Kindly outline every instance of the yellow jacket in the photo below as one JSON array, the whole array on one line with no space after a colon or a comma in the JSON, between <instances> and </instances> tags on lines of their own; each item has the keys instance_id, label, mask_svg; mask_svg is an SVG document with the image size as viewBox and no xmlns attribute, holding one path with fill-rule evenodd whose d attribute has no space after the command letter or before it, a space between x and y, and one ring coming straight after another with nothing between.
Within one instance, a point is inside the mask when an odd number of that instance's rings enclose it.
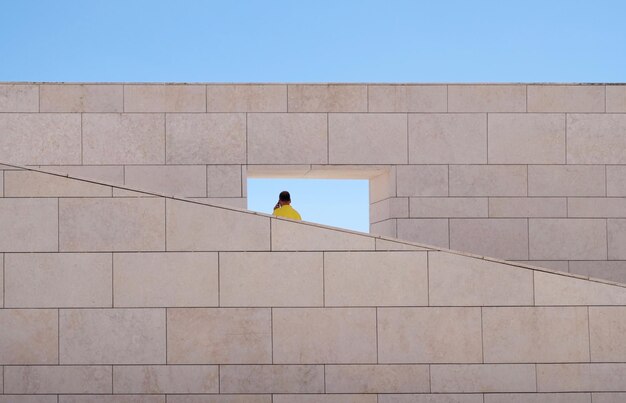
<instances>
[{"instance_id":1,"label":"yellow jacket","mask_svg":"<svg viewBox=\"0 0 626 403\"><path fill-rule=\"evenodd\" d=\"M273 215L279 217L283 217L292 219L297 220L301 220L301 217L299 213L293 208L289 205L283 205L283 206L273 210Z\"/></svg>"}]
</instances>

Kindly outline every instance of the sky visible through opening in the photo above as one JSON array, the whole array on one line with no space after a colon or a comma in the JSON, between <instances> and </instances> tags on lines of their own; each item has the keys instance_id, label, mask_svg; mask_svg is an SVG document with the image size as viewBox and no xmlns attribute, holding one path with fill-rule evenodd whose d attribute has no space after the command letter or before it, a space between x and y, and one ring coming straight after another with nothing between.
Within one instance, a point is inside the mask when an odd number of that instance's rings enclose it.
<instances>
[{"instance_id":1,"label":"sky visible through opening","mask_svg":"<svg viewBox=\"0 0 626 403\"><path fill-rule=\"evenodd\" d=\"M249 178L248 183L248 209L255 211L271 214L281 191L286 190L290 192L292 200L292 205L301 215L303 220L364 232L369 232L369 180L317 179L267 179Z\"/></svg>"}]
</instances>

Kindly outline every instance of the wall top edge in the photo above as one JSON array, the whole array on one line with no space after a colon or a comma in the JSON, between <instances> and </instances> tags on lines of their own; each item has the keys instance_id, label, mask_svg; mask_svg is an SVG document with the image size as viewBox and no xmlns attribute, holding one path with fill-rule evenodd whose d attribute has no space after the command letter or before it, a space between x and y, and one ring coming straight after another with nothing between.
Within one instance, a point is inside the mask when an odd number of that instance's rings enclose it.
<instances>
[{"instance_id":1,"label":"wall top edge","mask_svg":"<svg viewBox=\"0 0 626 403\"><path fill-rule=\"evenodd\" d=\"M439 85L465 85L472 86L477 85L486 86L509 85L545 85L568 86L613 86L626 85L626 82L81 82L63 81L59 82L53 81L0 81L0 85L105 85L336 85L340 86L357 85L422 85L426 86L430 85L434 86Z\"/></svg>"}]
</instances>

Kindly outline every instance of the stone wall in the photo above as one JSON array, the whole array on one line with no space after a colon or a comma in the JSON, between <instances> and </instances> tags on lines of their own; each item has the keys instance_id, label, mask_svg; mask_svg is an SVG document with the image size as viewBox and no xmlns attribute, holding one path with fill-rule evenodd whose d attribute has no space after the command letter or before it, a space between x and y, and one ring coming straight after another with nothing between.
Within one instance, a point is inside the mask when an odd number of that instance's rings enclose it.
<instances>
[{"instance_id":1,"label":"stone wall","mask_svg":"<svg viewBox=\"0 0 626 403\"><path fill-rule=\"evenodd\" d=\"M569 85L523 84L502 85L260 84L237 85L89 84L1 84L0 89L0 163L18 163L127 186L244 208L246 204L246 177L255 176L360 177L370 179L371 232L457 250L525 262L554 269L626 282L626 85Z\"/></svg>"}]
</instances>

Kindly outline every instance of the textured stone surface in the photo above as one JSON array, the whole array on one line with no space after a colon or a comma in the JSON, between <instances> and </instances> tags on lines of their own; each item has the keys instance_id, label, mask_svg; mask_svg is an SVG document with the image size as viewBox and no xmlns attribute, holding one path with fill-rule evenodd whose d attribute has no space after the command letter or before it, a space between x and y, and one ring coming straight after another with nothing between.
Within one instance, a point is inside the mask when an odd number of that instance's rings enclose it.
<instances>
[{"instance_id":1,"label":"textured stone surface","mask_svg":"<svg viewBox=\"0 0 626 403\"><path fill-rule=\"evenodd\" d=\"M137 85L124 85L124 108L125 112L206 112L206 86L202 85L185 85L159 84Z\"/></svg>"},{"instance_id":2,"label":"textured stone surface","mask_svg":"<svg viewBox=\"0 0 626 403\"><path fill-rule=\"evenodd\" d=\"M112 195L112 187L101 185L85 181L68 179L64 177L58 176L32 171L20 170L22 171L7 171L4 175L4 197L107 197Z\"/></svg>"},{"instance_id":3,"label":"textured stone surface","mask_svg":"<svg viewBox=\"0 0 626 403\"><path fill-rule=\"evenodd\" d=\"M406 165L397 167L397 196L448 196L448 166L444 165Z\"/></svg>"},{"instance_id":4,"label":"textured stone surface","mask_svg":"<svg viewBox=\"0 0 626 403\"><path fill-rule=\"evenodd\" d=\"M600 362L622 362L626 361L626 340L623 336L626 331L626 306L621 306L617 307L589 307L589 325L590 337L591 361ZM626 305L623 301L623 293L626 289L622 288L622 304Z\"/></svg>"},{"instance_id":5,"label":"textured stone surface","mask_svg":"<svg viewBox=\"0 0 626 403\"><path fill-rule=\"evenodd\" d=\"M447 112L447 88L443 85L368 85L368 112Z\"/></svg>"},{"instance_id":6,"label":"textured stone surface","mask_svg":"<svg viewBox=\"0 0 626 403\"><path fill-rule=\"evenodd\" d=\"M626 288L564 276L536 271L534 274L535 305L626 305Z\"/></svg>"},{"instance_id":7,"label":"textured stone surface","mask_svg":"<svg viewBox=\"0 0 626 403\"><path fill-rule=\"evenodd\" d=\"M407 163L407 116L403 114L371 114L330 114L328 123L329 149L329 163L334 164L400 164ZM355 144L360 144L356 149Z\"/></svg>"},{"instance_id":8,"label":"textured stone surface","mask_svg":"<svg viewBox=\"0 0 626 403\"><path fill-rule=\"evenodd\" d=\"M207 197L241 197L246 195L243 191L242 167L238 165L209 165L207 168Z\"/></svg>"},{"instance_id":9,"label":"textured stone surface","mask_svg":"<svg viewBox=\"0 0 626 403\"><path fill-rule=\"evenodd\" d=\"M567 122L567 163L572 164L626 164L626 155L623 151L626 146L626 114L569 114Z\"/></svg>"},{"instance_id":10,"label":"textured stone surface","mask_svg":"<svg viewBox=\"0 0 626 403\"><path fill-rule=\"evenodd\" d=\"M537 377L538 391L544 392L577 391L585 392L594 391L622 391L626 380L626 364L594 363L591 364L580 363L576 364L545 364L537 365ZM597 401L595 393L593 401Z\"/></svg>"},{"instance_id":11,"label":"textured stone surface","mask_svg":"<svg viewBox=\"0 0 626 403\"><path fill-rule=\"evenodd\" d=\"M5 307L26 308L81 307L112 307L111 283L112 277L111 254L88 253L84 254L48 253L12 253L5 255Z\"/></svg>"},{"instance_id":12,"label":"textured stone surface","mask_svg":"<svg viewBox=\"0 0 626 403\"><path fill-rule=\"evenodd\" d=\"M426 393L430 391L429 370L428 365L328 365L326 369L326 393Z\"/></svg>"},{"instance_id":13,"label":"textured stone surface","mask_svg":"<svg viewBox=\"0 0 626 403\"><path fill-rule=\"evenodd\" d=\"M429 277L429 306L474 306L533 305L533 273L530 269L517 268L512 266L444 252L428 252Z\"/></svg>"},{"instance_id":14,"label":"textured stone surface","mask_svg":"<svg viewBox=\"0 0 626 403\"><path fill-rule=\"evenodd\" d=\"M531 364L485 364L481 365L432 365L430 368L431 392L439 393L520 392L536 392L536 385L535 366Z\"/></svg>"},{"instance_id":15,"label":"textured stone surface","mask_svg":"<svg viewBox=\"0 0 626 403\"><path fill-rule=\"evenodd\" d=\"M394 241L390 240L377 238L376 241L376 250L383 251L389 251L408 250L412 251L423 250L427 250L420 247L409 243L399 242Z\"/></svg>"},{"instance_id":16,"label":"textured stone surface","mask_svg":"<svg viewBox=\"0 0 626 403\"><path fill-rule=\"evenodd\" d=\"M450 249L464 251L481 255L512 260L528 260L528 224L526 219L450 219ZM543 257L532 257L539 259Z\"/></svg>"},{"instance_id":17,"label":"textured stone surface","mask_svg":"<svg viewBox=\"0 0 626 403\"><path fill-rule=\"evenodd\" d=\"M166 403L166 399L165 395L59 395L58 403Z\"/></svg>"},{"instance_id":18,"label":"textured stone surface","mask_svg":"<svg viewBox=\"0 0 626 403\"><path fill-rule=\"evenodd\" d=\"M0 84L0 112L39 112L39 86L30 84Z\"/></svg>"},{"instance_id":19,"label":"textured stone surface","mask_svg":"<svg viewBox=\"0 0 626 403\"><path fill-rule=\"evenodd\" d=\"M376 203L370 204L370 223L374 223L390 219L391 218L405 218L409 217L409 198L389 198Z\"/></svg>"},{"instance_id":20,"label":"textured stone surface","mask_svg":"<svg viewBox=\"0 0 626 403\"><path fill-rule=\"evenodd\" d=\"M255 395L248 394L244 395L168 395L168 403L272 403L272 395L267 394L265 395Z\"/></svg>"},{"instance_id":21,"label":"textured stone surface","mask_svg":"<svg viewBox=\"0 0 626 403\"><path fill-rule=\"evenodd\" d=\"M237 253L220 253L220 306L323 306L323 254L319 252L301 252L297 253L285 252L241 252Z\"/></svg>"},{"instance_id":22,"label":"textured stone surface","mask_svg":"<svg viewBox=\"0 0 626 403\"><path fill-rule=\"evenodd\" d=\"M378 401L380 403L483 403L483 394L417 394L413 395L409 394L380 394Z\"/></svg>"},{"instance_id":23,"label":"textured stone surface","mask_svg":"<svg viewBox=\"0 0 626 403\"><path fill-rule=\"evenodd\" d=\"M409 163L414 164L483 164L487 162L487 119L486 114L410 114L408 123L409 133Z\"/></svg>"},{"instance_id":24,"label":"textured stone surface","mask_svg":"<svg viewBox=\"0 0 626 403\"><path fill-rule=\"evenodd\" d=\"M165 309L69 309L60 311L59 326L60 335L59 339L60 359L60 364L164 364L166 348L165 338L166 328Z\"/></svg>"},{"instance_id":25,"label":"textured stone surface","mask_svg":"<svg viewBox=\"0 0 626 403\"><path fill-rule=\"evenodd\" d=\"M86 164L104 165L109 164L165 164L165 118L163 114L118 114L110 113L106 114L95 113L82 115L82 162Z\"/></svg>"},{"instance_id":26,"label":"textured stone surface","mask_svg":"<svg viewBox=\"0 0 626 403\"><path fill-rule=\"evenodd\" d=\"M526 85L448 85L448 112L526 112Z\"/></svg>"},{"instance_id":27,"label":"textured stone surface","mask_svg":"<svg viewBox=\"0 0 626 403\"><path fill-rule=\"evenodd\" d=\"M428 304L428 289L427 256L425 252L408 252L328 252L324 254L324 290L325 306L419 306Z\"/></svg>"},{"instance_id":28,"label":"textured stone surface","mask_svg":"<svg viewBox=\"0 0 626 403\"><path fill-rule=\"evenodd\" d=\"M595 278L599 278L620 283L626 283L626 261L571 261L569 264L569 270L571 273Z\"/></svg>"},{"instance_id":29,"label":"textured stone surface","mask_svg":"<svg viewBox=\"0 0 626 403\"><path fill-rule=\"evenodd\" d=\"M269 308L168 308L167 317L168 328L167 343L168 364L267 364L272 362L271 312Z\"/></svg>"},{"instance_id":30,"label":"textured stone surface","mask_svg":"<svg viewBox=\"0 0 626 403\"><path fill-rule=\"evenodd\" d=\"M605 171L604 166L592 165L580 165L576 166L568 165L557 166L551 165L528 166L528 188L529 196L603 196L606 194L605 179Z\"/></svg>"},{"instance_id":31,"label":"textured stone surface","mask_svg":"<svg viewBox=\"0 0 626 403\"><path fill-rule=\"evenodd\" d=\"M41 169L46 172L56 173L65 176L67 176L115 185L124 185L124 167L120 165L116 166L84 165L62 166L42 166Z\"/></svg>"},{"instance_id":32,"label":"textured stone surface","mask_svg":"<svg viewBox=\"0 0 626 403\"><path fill-rule=\"evenodd\" d=\"M285 394L283 395L277 395L273 396L273 403L377 403L377 396L374 394L363 394L359 395L355 394L332 394L318 395L314 394L302 395L293 395Z\"/></svg>"},{"instance_id":33,"label":"textured stone surface","mask_svg":"<svg viewBox=\"0 0 626 403\"><path fill-rule=\"evenodd\" d=\"M375 242L373 238L344 232L343 231L324 228L312 225L303 225L283 219L272 219L271 224L272 238L271 236L272 250L289 251L326 250L330 251L335 250L375 250Z\"/></svg>"},{"instance_id":34,"label":"textured stone surface","mask_svg":"<svg viewBox=\"0 0 626 403\"><path fill-rule=\"evenodd\" d=\"M219 389L218 367L198 365L188 366L169 365L137 366L114 366L113 371L113 391L117 394L145 394L176 393L183 394L206 393L218 393Z\"/></svg>"},{"instance_id":35,"label":"textured stone surface","mask_svg":"<svg viewBox=\"0 0 626 403\"><path fill-rule=\"evenodd\" d=\"M132 198L124 199L91 198L87 199L59 199L59 243L61 251L156 251L165 249L165 200L158 198ZM98 228L97 232L92 228Z\"/></svg>"},{"instance_id":36,"label":"textured stone surface","mask_svg":"<svg viewBox=\"0 0 626 403\"><path fill-rule=\"evenodd\" d=\"M484 403L592 403L590 393L536 393L514 394L516 393L506 394L501 393L497 394L484 394ZM596 402L596 398L594 396L594 402Z\"/></svg>"},{"instance_id":37,"label":"textured stone surface","mask_svg":"<svg viewBox=\"0 0 626 403\"><path fill-rule=\"evenodd\" d=\"M58 338L59 334L57 310L49 309L33 309L29 310L15 309L1 309L0 314L0 359L0 364L9 365L57 364L58 360Z\"/></svg>"},{"instance_id":38,"label":"textured stone surface","mask_svg":"<svg viewBox=\"0 0 626 403\"><path fill-rule=\"evenodd\" d=\"M626 198L599 198L587 197L585 198L568 198L568 217L575 217L600 218L609 217L626 217Z\"/></svg>"},{"instance_id":39,"label":"textured stone surface","mask_svg":"<svg viewBox=\"0 0 626 403\"><path fill-rule=\"evenodd\" d=\"M450 196L527 196L527 167L522 165L452 165L449 169L449 188Z\"/></svg>"},{"instance_id":40,"label":"textured stone surface","mask_svg":"<svg viewBox=\"0 0 626 403\"><path fill-rule=\"evenodd\" d=\"M377 359L376 334L376 310L372 308L304 308L300 309L284 308L273 309L273 363L290 364L345 363L375 363Z\"/></svg>"},{"instance_id":41,"label":"textured stone surface","mask_svg":"<svg viewBox=\"0 0 626 403\"><path fill-rule=\"evenodd\" d=\"M225 85L216 84L212 85L207 85L207 112L287 112L287 85L257 84L237 85Z\"/></svg>"},{"instance_id":42,"label":"textured stone surface","mask_svg":"<svg viewBox=\"0 0 626 403\"><path fill-rule=\"evenodd\" d=\"M168 199L166 208L167 234L167 251L217 251L240 250L238 251L268 250L270 246L270 227L269 218L253 214L244 214L224 208L205 206L192 203Z\"/></svg>"},{"instance_id":43,"label":"textured stone surface","mask_svg":"<svg viewBox=\"0 0 626 403\"><path fill-rule=\"evenodd\" d=\"M529 363L552 362L580 362L589 360L589 341L587 307L490 307L482 310L483 341L484 349L484 361L491 363Z\"/></svg>"},{"instance_id":44,"label":"textured stone surface","mask_svg":"<svg viewBox=\"0 0 626 403\"><path fill-rule=\"evenodd\" d=\"M567 198L514 198L500 197L489 199L489 217L511 218L536 217L544 218L551 217L567 217Z\"/></svg>"},{"instance_id":45,"label":"textured stone surface","mask_svg":"<svg viewBox=\"0 0 626 403\"><path fill-rule=\"evenodd\" d=\"M490 114L488 121L488 153L489 163L516 164L564 164L566 159L565 140L565 129L566 123L564 114Z\"/></svg>"},{"instance_id":46,"label":"textured stone surface","mask_svg":"<svg viewBox=\"0 0 626 403\"><path fill-rule=\"evenodd\" d=\"M4 374L5 394L40 394L63 393L90 393L94 394L103 393L110 393L112 389L111 367L107 366L10 366L5 368Z\"/></svg>"},{"instance_id":47,"label":"textured stone surface","mask_svg":"<svg viewBox=\"0 0 626 403\"><path fill-rule=\"evenodd\" d=\"M530 259L598 260L607 258L607 225L606 220L600 219L529 219L529 247Z\"/></svg>"},{"instance_id":48,"label":"textured stone surface","mask_svg":"<svg viewBox=\"0 0 626 403\"><path fill-rule=\"evenodd\" d=\"M0 395L0 403L58 403L57 399L57 395Z\"/></svg>"},{"instance_id":49,"label":"textured stone surface","mask_svg":"<svg viewBox=\"0 0 626 403\"><path fill-rule=\"evenodd\" d=\"M378 346L380 363L477 363L482 361L481 332L481 308L378 308Z\"/></svg>"},{"instance_id":50,"label":"textured stone surface","mask_svg":"<svg viewBox=\"0 0 626 403\"><path fill-rule=\"evenodd\" d=\"M46 84L40 86L40 102L41 112L122 112L124 96L122 85L108 84L103 85L75 84Z\"/></svg>"},{"instance_id":51,"label":"textured stone surface","mask_svg":"<svg viewBox=\"0 0 626 403\"><path fill-rule=\"evenodd\" d=\"M595 85L529 85L527 89L528 104L527 109L528 112L604 112L605 108L605 86Z\"/></svg>"},{"instance_id":52,"label":"textured stone surface","mask_svg":"<svg viewBox=\"0 0 626 403\"><path fill-rule=\"evenodd\" d=\"M288 112L367 112L367 86L363 85L357 85L309 84L297 84L288 86Z\"/></svg>"},{"instance_id":53,"label":"textured stone surface","mask_svg":"<svg viewBox=\"0 0 626 403\"><path fill-rule=\"evenodd\" d=\"M173 307L218 306L218 258L217 253L189 252L169 252L167 253L116 253L113 257L114 279L113 278L115 307Z\"/></svg>"},{"instance_id":54,"label":"textured stone surface","mask_svg":"<svg viewBox=\"0 0 626 403\"><path fill-rule=\"evenodd\" d=\"M422 197L424 198L410 198L410 217L431 217L435 218L458 217L488 217L488 198L464 198L460 197L456 198Z\"/></svg>"},{"instance_id":55,"label":"textured stone surface","mask_svg":"<svg viewBox=\"0 0 626 403\"><path fill-rule=\"evenodd\" d=\"M129 166L125 168L125 184L127 187L154 192L161 194L185 197L205 197L207 190L206 167L201 165L187 165L183 166Z\"/></svg>"},{"instance_id":56,"label":"textured stone surface","mask_svg":"<svg viewBox=\"0 0 626 403\"><path fill-rule=\"evenodd\" d=\"M166 114L166 163L171 164L234 164L246 162L246 116L242 113L213 113L209 114Z\"/></svg>"},{"instance_id":57,"label":"textured stone surface","mask_svg":"<svg viewBox=\"0 0 626 403\"><path fill-rule=\"evenodd\" d=\"M606 112L611 113L626 113L626 85L606 85Z\"/></svg>"},{"instance_id":58,"label":"textured stone surface","mask_svg":"<svg viewBox=\"0 0 626 403\"><path fill-rule=\"evenodd\" d=\"M35 198L31 199L12 199L2 198L0 202L0 228L10 228L10 231L0 231L0 250L8 252L46 252L58 250L58 199Z\"/></svg>"},{"instance_id":59,"label":"textured stone surface","mask_svg":"<svg viewBox=\"0 0 626 403\"><path fill-rule=\"evenodd\" d=\"M449 248L449 232L448 219L400 219L397 223L397 237L400 239L411 241L423 244Z\"/></svg>"},{"instance_id":60,"label":"textured stone surface","mask_svg":"<svg viewBox=\"0 0 626 403\"><path fill-rule=\"evenodd\" d=\"M324 368L320 365L223 365L220 369L220 393L324 393Z\"/></svg>"},{"instance_id":61,"label":"textured stone surface","mask_svg":"<svg viewBox=\"0 0 626 403\"><path fill-rule=\"evenodd\" d=\"M0 161L11 164L35 165L44 164L81 164L81 116L77 114L56 114L1 113L0 118Z\"/></svg>"},{"instance_id":62,"label":"textured stone surface","mask_svg":"<svg viewBox=\"0 0 626 403\"><path fill-rule=\"evenodd\" d=\"M622 197L626 197L626 166L606 166L607 193L607 196L611 197L615 196Z\"/></svg>"},{"instance_id":63,"label":"textured stone surface","mask_svg":"<svg viewBox=\"0 0 626 403\"><path fill-rule=\"evenodd\" d=\"M622 259L626 260L626 219L609 219L607 222L608 250L608 259Z\"/></svg>"}]
</instances>

